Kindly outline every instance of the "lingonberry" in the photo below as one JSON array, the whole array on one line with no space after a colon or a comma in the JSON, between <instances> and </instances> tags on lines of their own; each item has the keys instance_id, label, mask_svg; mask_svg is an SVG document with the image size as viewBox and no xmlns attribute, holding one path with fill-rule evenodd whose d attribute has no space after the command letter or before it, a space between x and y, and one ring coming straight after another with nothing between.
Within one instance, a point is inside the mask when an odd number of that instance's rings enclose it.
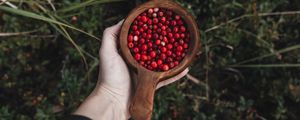
<instances>
[{"instance_id":1,"label":"lingonberry","mask_svg":"<svg viewBox=\"0 0 300 120\"><path fill-rule=\"evenodd\" d=\"M151 51L150 53L150 57L155 58L156 56L156 52L155 51Z\"/></svg>"},{"instance_id":2,"label":"lingonberry","mask_svg":"<svg viewBox=\"0 0 300 120\"><path fill-rule=\"evenodd\" d=\"M158 38L155 42L156 45L160 45L161 43L161 42Z\"/></svg>"},{"instance_id":3,"label":"lingonberry","mask_svg":"<svg viewBox=\"0 0 300 120\"><path fill-rule=\"evenodd\" d=\"M135 53L135 58L136 60L140 60L141 56L141 55L137 53L136 55Z\"/></svg>"},{"instance_id":4,"label":"lingonberry","mask_svg":"<svg viewBox=\"0 0 300 120\"><path fill-rule=\"evenodd\" d=\"M169 70L169 66L167 64L163 65L163 68L161 68L165 71Z\"/></svg>"},{"instance_id":5,"label":"lingonberry","mask_svg":"<svg viewBox=\"0 0 300 120\"><path fill-rule=\"evenodd\" d=\"M134 53L138 53L139 52L139 48L136 47L133 49Z\"/></svg>"},{"instance_id":6,"label":"lingonberry","mask_svg":"<svg viewBox=\"0 0 300 120\"><path fill-rule=\"evenodd\" d=\"M134 46L134 45L131 41L129 44L128 42L128 47L131 48L135 47Z\"/></svg>"},{"instance_id":7,"label":"lingonberry","mask_svg":"<svg viewBox=\"0 0 300 120\"><path fill-rule=\"evenodd\" d=\"M158 65L157 64L154 60L151 64L152 69L153 68L157 68Z\"/></svg>"}]
</instances>

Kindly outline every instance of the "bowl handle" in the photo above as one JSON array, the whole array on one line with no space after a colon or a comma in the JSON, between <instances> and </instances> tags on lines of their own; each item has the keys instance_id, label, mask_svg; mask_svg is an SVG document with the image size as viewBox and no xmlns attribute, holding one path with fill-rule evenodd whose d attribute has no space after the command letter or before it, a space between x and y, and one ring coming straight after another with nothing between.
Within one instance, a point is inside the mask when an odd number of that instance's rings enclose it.
<instances>
[{"instance_id":1,"label":"bowl handle","mask_svg":"<svg viewBox=\"0 0 300 120\"><path fill-rule=\"evenodd\" d=\"M157 83L159 80L158 76L156 74L152 74L148 72L144 71L139 71L137 77L137 84L135 88L136 88L133 96L132 102L130 106L130 113L133 119L136 120L151 120L151 117L153 109L153 104L154 96L157 84Z\"/></svg>"}]
</instances>

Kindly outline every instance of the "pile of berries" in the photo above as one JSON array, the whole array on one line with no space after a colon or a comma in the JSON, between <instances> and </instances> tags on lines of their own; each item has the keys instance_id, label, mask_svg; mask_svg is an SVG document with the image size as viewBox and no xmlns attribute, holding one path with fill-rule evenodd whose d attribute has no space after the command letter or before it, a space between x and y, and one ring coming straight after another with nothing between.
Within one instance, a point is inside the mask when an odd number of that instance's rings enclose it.
<instances>
[{"instance_id":1,"label":"pile of berries","mask_svg":"<svg viewBox=\"0 0 300 120\"><path fill-rule=\"evenodd\" d=\"M186 24L182 18L178 15L172 11L164 8L151 8L138 15L135 19L130 27L127 40L128 40L128 46L133 56L141 65L150 70L155 71L167 71L177 66L181 62L189 48L190 35Z\"/></svg>"}]
</instances>

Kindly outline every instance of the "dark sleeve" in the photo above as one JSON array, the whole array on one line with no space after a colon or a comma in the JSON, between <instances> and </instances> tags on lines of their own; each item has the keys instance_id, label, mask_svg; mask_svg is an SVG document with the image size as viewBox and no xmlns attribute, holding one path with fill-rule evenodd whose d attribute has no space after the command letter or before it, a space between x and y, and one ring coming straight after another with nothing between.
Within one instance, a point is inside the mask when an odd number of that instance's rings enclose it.
<instances>
[{"instance_id":1,"label":"dark sleeve","mask_svg":"<svg viewBox=\"0 0 300 120\"><path fill-rule=\"evenodd\" d=\"M84 116L78 115L71 115L67 116L64 120L93 120L89 118Z\"/></svg>"}]
</instances>

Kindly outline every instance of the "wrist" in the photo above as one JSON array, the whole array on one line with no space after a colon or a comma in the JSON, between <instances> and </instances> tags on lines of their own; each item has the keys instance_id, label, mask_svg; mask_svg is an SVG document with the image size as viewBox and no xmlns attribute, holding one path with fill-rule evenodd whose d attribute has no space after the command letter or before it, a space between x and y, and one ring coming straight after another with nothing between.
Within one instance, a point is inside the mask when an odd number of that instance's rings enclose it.
<instances>
[{"instance_id":1,"label":"wrist","mask_svg":"<svg viewBox=\"0 0 300 120\"><path fill-rule=\"evenodd\" d=\"M114 93L111 93L111 91L105 88L101 87L100 89L94 90L80 106L74 113L74 114L81 115L88 117L94 120L100 119L99 120L105 119L116 120L122 120L127 119L129 118L128 107L116 99Z\"/></svg>"}]
</instances>

